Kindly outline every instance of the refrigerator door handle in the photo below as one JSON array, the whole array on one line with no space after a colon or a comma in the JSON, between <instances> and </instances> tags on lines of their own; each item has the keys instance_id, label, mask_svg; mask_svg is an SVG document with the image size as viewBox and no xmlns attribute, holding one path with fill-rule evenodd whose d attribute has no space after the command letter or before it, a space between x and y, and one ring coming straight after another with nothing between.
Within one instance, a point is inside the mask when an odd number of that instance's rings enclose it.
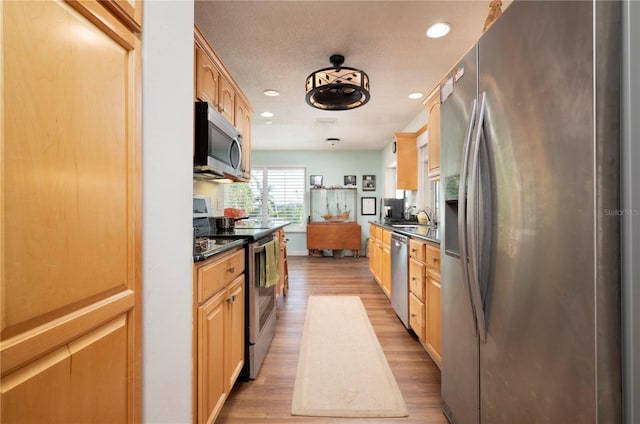
<instances>
[{"instance_id":1,"label":"refrigerator door handle","mask_svg":"<svg viewBox=\"0 0 640 424\"><path fill-rule=\"evenodd\" d=\"M473 148L470 176L470 181L466 231L468 232L469 244L469 278L471 290L471 296L474 307L477 323L479 336L481 343L486 343L486 322L483 304L481 296L480 286L478 274L479 266L479 261L477 247L477 241L476 200L478 188L478 169L480 146L482 139L486 109L486 94L484 91L481 96L480 111L478 117L478 121L475 140Z\"/></svg>"},{"instance_id":2,"label":"refrigerator door handle","mask_svg":"<svg viewBox=\"0 0 640 424\"><path fill-rule=\"evenodd\" d=\"M477 330L473 299L472 301L469 273L467 262L468 253L467 248L467 229L465 220L466 200L467 173L469 165L469 157L470 147L474 126L476 120L477 100L474 98L471 111L471 116L465 140L463 152L462 168L460 174L458 197L458 238L460 249L460 260L464 281L467 288L472 316L472 328L475 336L477 334Z\"/></svg>"}]
</instances>

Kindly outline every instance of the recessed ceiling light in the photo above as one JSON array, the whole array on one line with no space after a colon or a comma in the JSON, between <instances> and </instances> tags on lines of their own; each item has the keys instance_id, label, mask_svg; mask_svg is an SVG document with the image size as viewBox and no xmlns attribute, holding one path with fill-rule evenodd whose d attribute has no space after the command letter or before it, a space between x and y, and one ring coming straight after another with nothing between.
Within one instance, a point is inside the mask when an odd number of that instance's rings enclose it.
<instances>
[{"instance_id":1,"label":"recessed ceiling light","mask_svg":"<svg viewBox=\"0 0 640 424\"><path fill-rule=\"evenodd\" d=\"M270 118L274 116L273 113L266 111L264 113L263 111L260 115L265 118Z\"/></svg>"},{"instance_id":2,"label":"recessed ceiling light","mask_svg":"<svg viewBox=\"0 0 640 424\"><path fill-rule=\"evenodd\" d=\"M268 90L264 90L263 94L267 96L273 97L281 95L280 94L280 92L274 89L266 89Z\"/></svg>"},{"instance_id":3,"label":"recessed ceiling light","mask_svg":"<svg viewBox=\"0 0 640 424\"><path fill-rule=\"evenodd\" d=\"M415 92L410 94L407 96L411 99L418 99L423 97L425 95L421 92Z\"/></svg>"},{"instance_id":4,"label":"recessed ceiling light","mask_svg":"<svg viewBox=\"0 0 640 424\"><path fill-rule=\"evenodd\" d=\"M450 30L450 25L444 22L440 22L432 25L427 29L426 33L427 37L432 38L439 38L444 36L448 34Z\"/></svg>"}]
</instances>

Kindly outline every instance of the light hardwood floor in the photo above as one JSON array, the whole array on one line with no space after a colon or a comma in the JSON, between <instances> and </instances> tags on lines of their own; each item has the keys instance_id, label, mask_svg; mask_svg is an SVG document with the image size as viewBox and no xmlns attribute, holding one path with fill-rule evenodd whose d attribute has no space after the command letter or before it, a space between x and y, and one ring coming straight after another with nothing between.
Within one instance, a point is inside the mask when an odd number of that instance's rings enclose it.
<instances>
[{"instance_id":1,"label":"light hardwood floor","mask_svg":"<svg viewBox=\"0 0 640 424\"><path fill-rule=\"evenodd\" d=\"M447 420L441 412L440 381L440 371L422 347L413 333L406 330L395 314L389 302L369 272L367 258L314 258L289 256L289 295L278 299L277 322L277 332L257 379L251 382L237 382L215 423L372 423L397 423L446 424ZM358 419L291 416L290 409L308 295L359 295L363 303L405 400L409 413L407 418L364 418Z\"/></svg>"}]
</instances>

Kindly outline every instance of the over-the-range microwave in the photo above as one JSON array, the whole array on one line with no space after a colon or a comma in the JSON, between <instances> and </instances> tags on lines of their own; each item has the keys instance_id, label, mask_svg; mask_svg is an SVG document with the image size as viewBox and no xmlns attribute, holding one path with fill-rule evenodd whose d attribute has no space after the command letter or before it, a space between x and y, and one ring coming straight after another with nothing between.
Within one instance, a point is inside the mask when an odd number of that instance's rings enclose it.
<instances>
[{"instance_id":1,"label":"over-the-range microwave","mask_svg":"<svg viewBox=\"0 0 640 424\"><path fill-rule=\"evenodd\" d=\"M237 129L232 125L208 102L195 102L195 130L194 172L211 174L222 177L232 176L237 178L242 176L241 162L242 158L242 148L241 135Z\"/></svg>"}]
</instances>

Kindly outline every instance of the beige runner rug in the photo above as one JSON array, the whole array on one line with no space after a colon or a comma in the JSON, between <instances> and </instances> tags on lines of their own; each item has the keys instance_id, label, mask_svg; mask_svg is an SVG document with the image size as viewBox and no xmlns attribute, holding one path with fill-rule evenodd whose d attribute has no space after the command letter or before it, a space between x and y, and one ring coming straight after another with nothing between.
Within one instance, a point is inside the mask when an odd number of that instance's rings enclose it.
<instances>
[{"instance_id":1,"label":"beige runner rug","mask_svg":"<svg viewBox=\"0 0 640 424\"><path fill-rule=\"evenodd\" d=\"M292 415L339 417L402 417L408 415L404 400L366 313L364 306L358 296L310 296L308 302L292 402Z\"/></svg>"}]
</instances>

